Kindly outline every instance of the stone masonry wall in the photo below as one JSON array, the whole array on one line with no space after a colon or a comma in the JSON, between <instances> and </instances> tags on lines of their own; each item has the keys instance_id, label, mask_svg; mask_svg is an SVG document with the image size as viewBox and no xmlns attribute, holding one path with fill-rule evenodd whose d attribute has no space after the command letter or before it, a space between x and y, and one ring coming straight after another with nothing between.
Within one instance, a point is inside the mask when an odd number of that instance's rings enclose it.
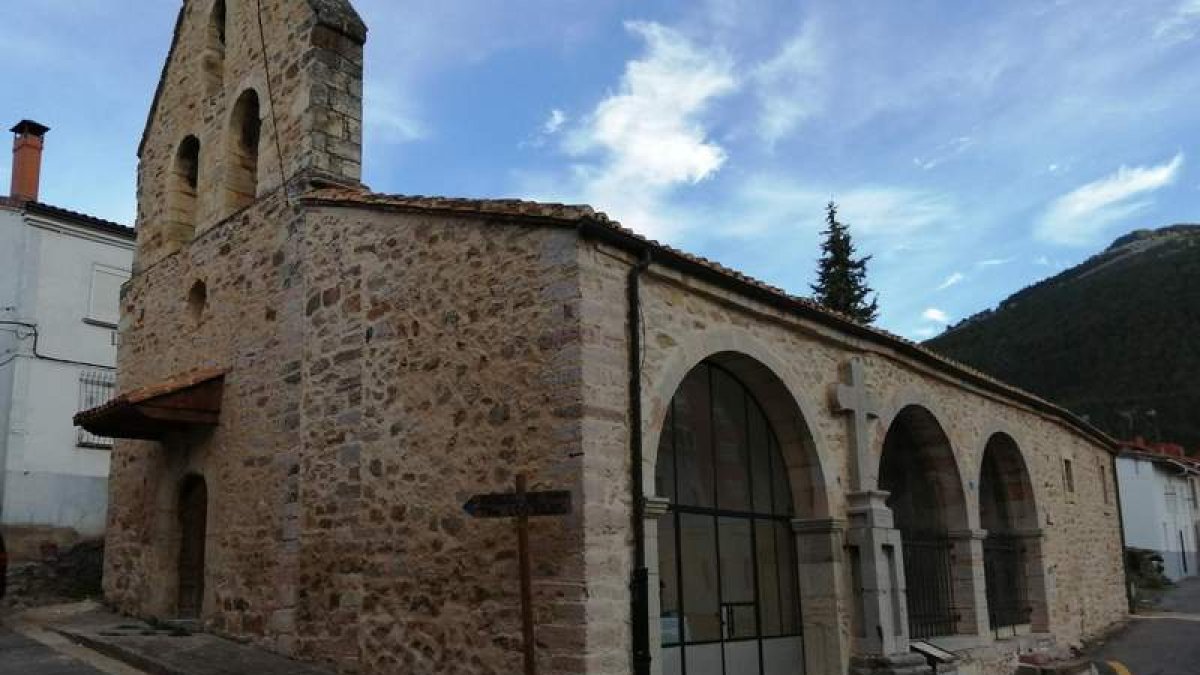
<instances>
[{"instance_id":1,"label":"stone masonry wall","mask_svg":"<svg viewBox=\"0 0 1200 675\"><path fill-rule=\"evenodd\" d=\"M307 289L304 376L300 600L296 617L299 656L335 661L347 671L507 674L521 671L515 531L510 520L469 520L461 507L473 493L512 491L515 473L527 472L532 489L581 489L577 242L570 231L351 209L324 209L310 215L304 263ZM541 673L578 673L583 643L582 623L586 597L580 514L564 518L534 519L531 530Z\"/></svg>"},{"instance_id":2,"label":"stone masonry wall","mask_svg":"<svg viewBox=\"0 0 1200 675\"><path fill-rule=\"evenodd\" d=\"M287 651L287 627L268 633L265 626L279 622L295 605L294 575L296 492L291 488L299 461L300 363L303 333L303 284L298 263L300 219L278 190L232 220L205 232L185 250L136 275L124 290L118 390L124 391L155 384L198 367L227 367L221 424L217 429L176 435L161 443L119 441L113 455L105 580L105 596L125 611L164 618L174 616L177 593L178 503L180 482L191 473L205 478L209 497L206 588L203 613L211 628L226 634L263 641ZM207 305L197 313L188 304L189 294L199 281L207 287Z\"/></svg>"},{"instance_id":3,"label":"stone masonry wall","mask_svg":"<svg viewBox=\"0 0 1200 675\"><path fill-rule=\"evenodd\" d=\"M214 0L187 0L182 9L181 21L140 152L137 267L148 268L186 243L190 236L169 216L171 181L177 152L184 138L191 134L200 140L197 234L230 216L224 185L228 175L230 145L235 142L230 122L235 104L242 93L253 89L258 95L262 125L258 163L258 194L266 194L303 170L317 171L353 184L361 179L363 27L345 0L261 0L264 32L260 35L256 4L248 0L226 0L228 33L222 48L211 25ZM283 151L282 167L277 148Z\"/></svg>"},{"instance_id":4,"label":"stone masonry wall","mask_svg":"<svg viewBox=\"0 0 1200 675\"><path fill-rule=\"evenodd\" d=\"M883 402L884 413L870 428L876 463L879 459L884 435L893 416L907 404L921 405L932 411L950 440L958 466L972 529L979 529L978 483L984 447L994 433L1006 432L1016 440L1032 480L1041 528L1050 628L1060 645L1075 645L1117 623L1126 613L1120 533L1109 451L1062 422L929 369L889 349L858 340L656 266L644 278L644 470L646 494L653 494L657 442L668 404L683 376L702 359L727 350L746 354L770 368L790 390L812 437L826 500L814 500L814 511L796 516L846 519L845 492L850 476L850 446L845 418L830 411L829 389L840 381L842 364L854 355L865 362L868 388ZM622 378L626 363L625 280L632 260L599 244L584 246L582 324L585 383L584 452L589 459L585 490L589 515L587 537L589 588L594 589L589 607L589 674L629 674L628 591L624 591L630 575L629 500L627 451L621 447L627 393ZM849 639L849 574L842 574L842 633ZM1073 460L1075 492L1064 489L1063 459ZM968 647L991 643L989 634L967 642ZM965 672L991 673L991 669L967 663ZM845 668L831 659L826 668Z\"/></svg>"},{"instance_id":5,"label":"stone masonry wall","mask_svg":"<svg viewBox=\"0 0 1200 675\"><path fill-rule=\"evenodd\" d=\"M581 489L577 241L571 231L341 209L311 211L300 219L279 191L238 217L204 233L190 247L136 276L125 291L126 316L121 349L121 391L144 386L200 366L228 367L220 427L153 443L119 442L114 457L105 595L123 609L139 615L173 616L176 587L178 485L189 472L204 475L208 484L209 524L204 622L211 629L305 659L334 664L341 672L512 673L521 669L515 533L511 521L470 520L461 506L475 492L511 491L516 473L526 471L533 489ZM582 513L563 518L535 520L531 531L542 673L581 673L586 592L582 554ZM209 303L198 322L185 301L196 279L207 281Z\"/></svg>"}]
</instances>

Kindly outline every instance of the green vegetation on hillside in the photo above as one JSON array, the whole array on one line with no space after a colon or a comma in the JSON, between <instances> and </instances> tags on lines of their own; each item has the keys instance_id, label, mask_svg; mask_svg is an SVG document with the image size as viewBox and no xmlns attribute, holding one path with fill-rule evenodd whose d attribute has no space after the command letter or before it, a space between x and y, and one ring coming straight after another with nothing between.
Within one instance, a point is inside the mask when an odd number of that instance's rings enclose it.
<instances>
[{"instance_id":1,"label":"green vegetation on hillside","mask_svg":"<svg viewBox=\"0 0 1200 675\"><path fill-rule=\"evenodd\" d=\"M1121 238L1102 253L1076 267L1016 293L995 309L970 318L927 343L932 349L1073 410L1116 437L1136 435L1183 444L1190 451L1200 450L1200 225L1179 225L1158 230L1140 230Z\"/></svg>"}]
</instances>

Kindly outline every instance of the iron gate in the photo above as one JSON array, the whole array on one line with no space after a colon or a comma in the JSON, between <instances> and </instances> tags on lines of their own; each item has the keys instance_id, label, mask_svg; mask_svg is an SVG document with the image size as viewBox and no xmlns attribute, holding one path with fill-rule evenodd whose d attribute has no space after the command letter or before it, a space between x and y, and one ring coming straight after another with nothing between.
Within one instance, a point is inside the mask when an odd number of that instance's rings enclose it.
<instances>
[{"instance_id":1,"label":"iron gate","mask_svg":"<svg viewBox=\"0 0 1200 675\"><path fill-rule=\"evenodd\" d=\"M954 610L954 601L952 567L952 542L944 536L937 536L903 533L904 564L910 637L919 639L955 634L958 617Z\"/></svg>"},{"instance_id":2,"label":"iron gate","mask_svg":"<svg viewBox=\"0 0 1200 675\"><path fill-rule=\"evenodd\" d=\"M1025 586L1024 559L1024 550L1019 538L1003 535L989 535L984 541L984 559L989 619L993 629L1029 624L1031 614Z\"/></svg>"}]
</instances>

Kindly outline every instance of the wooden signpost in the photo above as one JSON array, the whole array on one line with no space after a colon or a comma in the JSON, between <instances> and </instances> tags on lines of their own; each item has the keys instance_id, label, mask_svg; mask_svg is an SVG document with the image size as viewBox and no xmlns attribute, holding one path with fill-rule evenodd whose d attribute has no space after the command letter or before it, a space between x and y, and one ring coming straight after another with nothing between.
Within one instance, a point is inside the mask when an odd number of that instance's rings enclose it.
<instances>
[{"instance_id":1,"label":"wooden signpost","mask_svg":"<svg viewBox=\"0 0 1200 675\"><path fill-rule=\"evenodd\" d=\"M529 548L529 528L528 521L530 517L559 516L571 514L572 508L572 497L570 491L554 491L528 492L526 476L520 473L516 479L516 491L512 493L479 494L472 497L464 506L466 513L475 518L516 518L521 593L525 675L536 675L536 649L532 592L532 575Z\"/></svg>"}]
</instances>

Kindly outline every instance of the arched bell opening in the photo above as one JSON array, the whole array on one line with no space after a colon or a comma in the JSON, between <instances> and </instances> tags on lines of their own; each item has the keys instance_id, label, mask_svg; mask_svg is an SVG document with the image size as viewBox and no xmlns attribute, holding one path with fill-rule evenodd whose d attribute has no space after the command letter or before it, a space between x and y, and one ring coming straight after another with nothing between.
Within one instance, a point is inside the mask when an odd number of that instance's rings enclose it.
<instances>
[{"instance_id":1,"label":"arched bell opening","mask_svg":"<svg viewBox=\"0 0 1200 675\"><path fill-rule=\"evenodd\" d=\"M989 438L983 454L979 484L980 524L987 534L983 544L988 617L991 628L998 633L1010 632L1020 626L1045 623L1045 601L1041 561L1040 533L1032 483L1020 449L1012 436L998 432Z\"/></svg>"},{"instance_id":2,"label":"arched bell opening","mask_svg":"<svg viewBox=\"0 0 1200 675\"><path fill-rule=\"evenodd\" d=\"M226 211L231 214L253 203L258 195L260 146L263 122L258 93L252 89L247 89L237 100L230 119L226 143L225 177Z\"/></svg>"},{"instance_id":3,"label":"arched bell opening","mask_svg":"<svg viewBox=\"0 0 1200 675\"><path fill-rule=\"evenodd\" d=\"M803 418L785 386L763 365L746 356L726 353L707 358L687 374L671 401L659 442L655 476L656 492L666 502L657 523L658 637L655 672L671 675L791 675L806 672L806 630L811 625L837 626L837 616L822 617L801 611L809 592L833 594L834 590L802 588L801 571L810 563L798 543L802 541L794 525L798 518L811 518L818 504L824 504L819 468ZM832 565L826 553L821 564Z\"/></svg>"},{"instance_id":4,"label":"arched bell opening","mask_svg":"<svg viewBox=\"0 0 1200 675\"><path fill-rule=\"evenodd\" d=\"M893 513L895 526L901 533L909 636L918 639L975 632L971 623L973 598L969 524L964 493L957 463L948 438L932 413L924 407L913 405L903 409L896 415L885 437L879 475L879 488L889 494L887 504Z\"/></svg>"}]
</instances>

